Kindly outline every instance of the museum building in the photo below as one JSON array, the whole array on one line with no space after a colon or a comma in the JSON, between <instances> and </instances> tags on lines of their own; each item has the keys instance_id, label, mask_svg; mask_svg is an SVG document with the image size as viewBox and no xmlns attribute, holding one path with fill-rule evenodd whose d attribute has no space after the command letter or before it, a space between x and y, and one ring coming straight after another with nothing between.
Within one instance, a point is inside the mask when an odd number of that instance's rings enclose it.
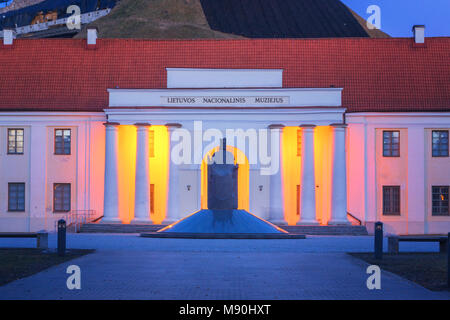
<instances>
[{"instance_id":1,"label":"museum building","mask_svg":"<svg viewBox=\"0 0 450 320\"><path fill-rule=\"evenodd\" d=\"M450 228L449 197L450 175L449 141L450 115L450 38L424 38L424 26L415 26L413 37L380 39L364 38L198 40L162 40L98 39L96 29L88 29L87 39L15 39L13 31L5 30L0 50L0 231L22 231L53 230L56 221L71 214L88 214L90 219L102 223L169 224L208 206L208 161L219 148L221 138L227 138L227 150L235 156L238 166L238 207L278 225L339 225L362 224L371 230L375 221L384 221L386 233L409 234L431 234L448 232ZM244 134L246 144L228 138L230 129ZM280 165L268 174L266 157ZM188 146L175 160L181 142Z\"/></svg>"}]
</instances>

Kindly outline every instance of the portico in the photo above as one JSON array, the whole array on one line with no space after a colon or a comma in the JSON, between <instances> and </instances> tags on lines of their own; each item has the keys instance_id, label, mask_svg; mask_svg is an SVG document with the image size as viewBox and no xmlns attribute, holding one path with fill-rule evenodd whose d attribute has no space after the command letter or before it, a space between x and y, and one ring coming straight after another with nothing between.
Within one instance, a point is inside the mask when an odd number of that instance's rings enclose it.
<instances>
[{"instance_id":1,"label":"portico","mask_svg":"<svg viewBox=\"0 0 450 320\"><path fill-rule=\"evenodd\" d=\"M342 120L345 110L341 105L341 88L302 89L269 88L265 89L234 88L230 89L188 89L170 88L153 90L109 89L110 104L107 110L105 168L104 223L171 223L205 207L207 194L205 176L202 172L202 163L208 152L219 146L221 138L227 137L227 143L245 158L248 179L239 179L239 207L277 224L299 224L304 225L349 224L347 217L345 133L346 127ZM159 144L153 160L149 155L150 149ZM153 145L149 142L150 132L154 138ZM167 179L155 179L153 173Z\"/></svg>"}]
</instances>

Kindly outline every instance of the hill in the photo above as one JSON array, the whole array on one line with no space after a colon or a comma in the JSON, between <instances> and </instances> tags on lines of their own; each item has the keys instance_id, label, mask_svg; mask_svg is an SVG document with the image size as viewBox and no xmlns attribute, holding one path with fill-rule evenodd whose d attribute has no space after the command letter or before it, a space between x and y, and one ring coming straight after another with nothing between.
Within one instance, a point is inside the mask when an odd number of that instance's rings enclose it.
<instances>
[{"instance_id":1,"label":"hill","mask_svg":"<svg viewBox=\"0 0 450 320\"><path fill-rule=\"evenodd\" d=\"M122 0L113 8L112 13L92 23L99 28L101 38L138 38L171 39L218 38L312 38L335 37L390 37L380 30L369 30L364 19L359 16L338 0L250 0L246 1L238 0ZM76 37L84 37L83 31Z\"/></svg>"},{"instance_id":2,"label":"hill","mask_svg":"<svg viewBox=\"0 0 450 320\"><path fill-rule=\"evenodd\" d=\"M208 22L204 14L200 0L121 0L111 12L110 14L94 22L95 26L99 27L99 35L103 38L121 38L182 39L205 38L239 38L239 36L228 34L212 30L209 26ZM75 37L84 37L84 31Z\"/></svg>"}]
</instances>

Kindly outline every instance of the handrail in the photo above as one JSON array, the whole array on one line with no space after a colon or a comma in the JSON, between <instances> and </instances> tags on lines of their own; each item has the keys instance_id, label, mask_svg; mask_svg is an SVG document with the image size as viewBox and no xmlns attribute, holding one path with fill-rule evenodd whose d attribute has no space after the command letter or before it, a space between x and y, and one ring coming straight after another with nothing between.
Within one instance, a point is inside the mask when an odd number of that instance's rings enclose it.
<instances>
[{"instance_id":1,"label":"handrail","mask_svg":"<svg viewBox=\"0 0 450 320\"><path fill-rule=\"evenodd\" d=\"M93 223L97 222L103 218L105 216L102 216L98 217L91 221L89 222Z\"/></svg>"},{"instance_id":2,"label":"handrail","mask_svg":"<svg viewBox=\"0 0 450 320\"><path fill-rule=\"evenodd\" d=\"M347 216L349 216L355 220L357 221L360 226L362 225L362 221L353 215L351 213L347 212Z\"/></svg>"},{"instance_id":3,"label":"handrail","mask_svg":"<svg viewBox=\"0 0 450 320\"><path fill-rule=\"evenodd\" d=\"M98 217L96 217L96 211L94 210L73 210L67 213L61 218L64 219L66 223L66 227L73 226L76 233L77 233L81 225L84 224L89 223L95 220L98 220ZM55 231L57 231L57 221L55 221Z\"/></svg>"}]
</instances>

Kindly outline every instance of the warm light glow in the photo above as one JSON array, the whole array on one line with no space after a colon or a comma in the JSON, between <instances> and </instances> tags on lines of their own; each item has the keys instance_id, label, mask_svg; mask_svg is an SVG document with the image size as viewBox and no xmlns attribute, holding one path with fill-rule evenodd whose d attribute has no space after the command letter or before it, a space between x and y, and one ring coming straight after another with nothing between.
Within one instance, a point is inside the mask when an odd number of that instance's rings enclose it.
<instances>
[{"instance_id":1,"label":"warm light glow","mask_svg":"<svg viewBox=\"0 0 450 320\"><path fill-rule=\"evenodd\" d=\"M135 177L137 132L134 125L120 125L119 130L119 203L120 217L123 223L129 223L134 216ZM317 190L316 195L316 204L317 218L322 224L326 224L330 218L331 188L332 128L328 126L323 126L315 128L315 169ZM283 133L283 157L282 174L284 194L285 218L289 225L295 225L300 217L296 214L297 206L297 186L301 181L301 159L297 154L297 133L298 127L285 127ZM164 220L166 213L168 178L169 152L168 132L166 126L151 126L155 133L155 139L154 144L155 156L149 158L150 174L150 183L155 185L154 213L151 217L153 223L159 224ZM249 167L248 159L242 151L232 146L227 145L227 150L235 155L235 162L238 158L241 162L238 172L238 209L249 211ZM207 209L207 157L212 155L219 150L219 145L205 155L201 168L201 209Z\"/></svg>"},{"instance_id":2,"label":"warm light glow","mask_svg":"<svg viewBox=\"0 0 450 320\"><path fill-rule=\"evenodd\" d=\"M233 153L235 160L235 165L239 160L238 179L238 209L249 211L249 164L248 159L242 151L232 146L227 145L227 151ZM208 157L212 157L214 153L219 150L219 146L212 149L207 153L203 159L201 169L201 209L207 209L207 161Z\"/></svg>"},{"instance_id":3,"label":"warm light glow","mask_svg":"<svg viewBox=\"0 0 450 320\"><path fill-rule=\"evenodd\" d=\"M299 218L296 213L297 208L296 199L296 188L297 184L300 184L300 176L301 158L297 156L297 133L298 127L285 127L283 130L283 152L282 156L283 160L282 171L283 186L284 198L285 218L289 225L295 225Z\"/></svg>"},{"instance_id":4,"label":"warm light glow","mask_svg":"<svg viewBox=\"0 0 450 320\"><path fill-rule=\"evenodd\" d=\"M119 177L119 216L123 223L128 223L133 219L134 215L135 178L136 157L137 139L137 132L135 126L127 125L121 125L118 127L119 141L118 163Z\"/></svg>"},{"instance_id":5,"label":"warm light glow","mask_svg":"<svg viewBox=\"0 0 450 320\"><path fill-rule=\"evenodd\" d=\"M150 183L155 185L155 202L154 200L155 208L154 213L151 217L153 223L160 224L164 219L166 214L168 181L169 157L169 137L167 127L163 126L151 126L151 130L154 130L154 157L150 157Z\"/></svg>"},{"instance_id":6,"label":"warm light glow","mask_svg":"<svg viewBox=\"0 0 450 320\"><path fill-rule=\"evenodd\" d=\"M320 126L315 128L315 133L314 137L315 141L315 146L314 150L315 154L315 166L316 186L319 186L316 189L316 216L319 222L323 225L327 225L329 220L331 219L331 193L332 171L332 164L333 130L332 126Z\"/></svg>"},{"instance_id":7,"label":"warm light glow","mask_svg":"<svg viewBox=\"0 0 450 320\"><path fill-rule=\"evenodd\" d=\"M134 218L135 175L136 161L137 135L136 127L131 125L120 125L119 129L119 216L123 223L128 223ZM158 224L162 222L166 213L166 203L168 180L168 134L166 126L152 126L150 130L154 130L154 157L149 158L149 166L150 184L154 184L155 205L154 212L151 216L153 223Z\"/></svg>"},{"instance_id":8,"label":"warm light glow","mask_svg":"<svg viewBox=\"0 0 450 320\"><path fill-rule=\"evenodd\" d=\"M316 215L321 224L326 224L330 218L331 194L331 170L332 134L332 127L328 126L316 126L314 135L315 145L314 149L315 155L315 166L316 186L319 186L316 190ZM297 131L301 128L295 127L285 127L283 130L283 169L282 173L284 194L285 218L289 225L295 225L300 218L297 214L297 187L301 182L301 157L297 156Z\"/></svg>"}]
</instances>

